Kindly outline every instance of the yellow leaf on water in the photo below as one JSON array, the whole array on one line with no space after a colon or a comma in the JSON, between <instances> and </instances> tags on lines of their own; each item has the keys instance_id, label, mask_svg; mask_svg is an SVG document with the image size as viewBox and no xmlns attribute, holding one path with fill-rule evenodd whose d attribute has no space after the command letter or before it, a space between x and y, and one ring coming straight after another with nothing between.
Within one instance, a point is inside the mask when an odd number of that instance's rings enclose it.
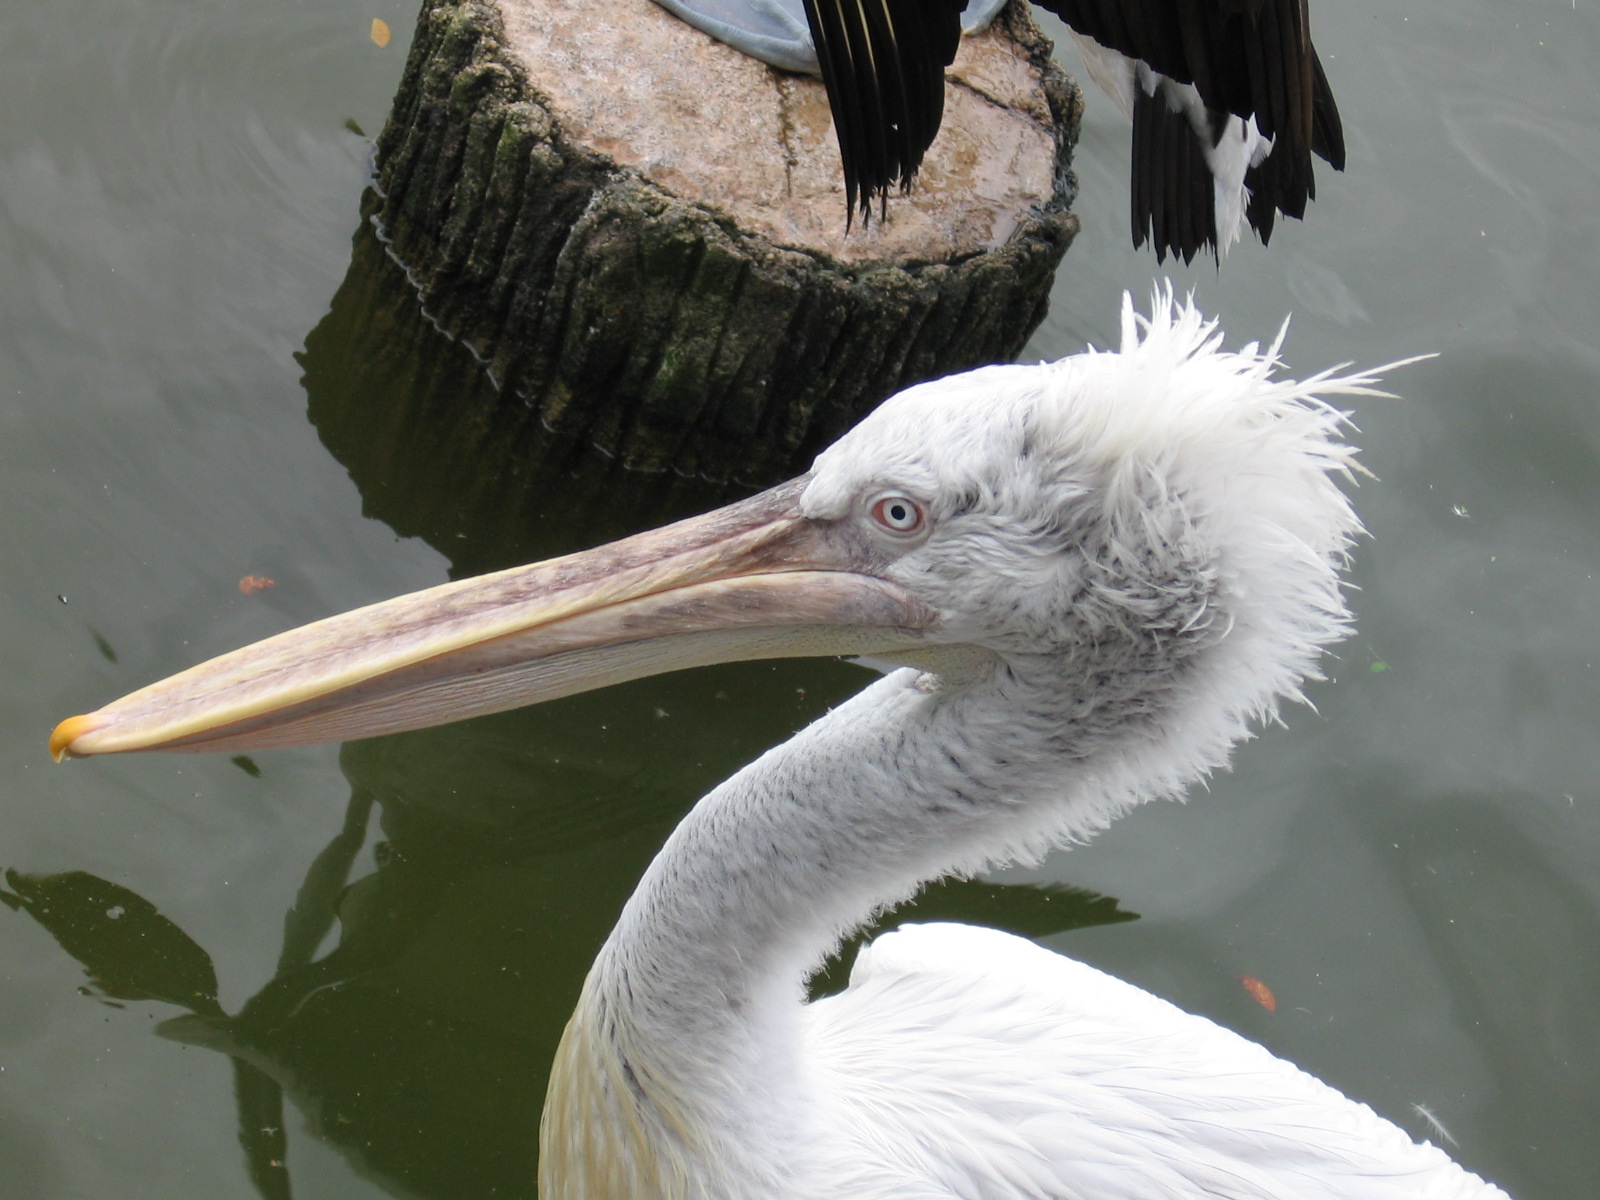
<instances>
[{"instance_id":1,"label":"yellow leaf on water","mask_svg":"<svg viewBox=\"0 0 1600 1200\"><path fill-rule=\"evenodd\" d=\"M373 18L371 25L370 36L372 41L380 48L387 46L392 38L390 28L386 22L379 18Z\"/></svg>"}]
</instances>

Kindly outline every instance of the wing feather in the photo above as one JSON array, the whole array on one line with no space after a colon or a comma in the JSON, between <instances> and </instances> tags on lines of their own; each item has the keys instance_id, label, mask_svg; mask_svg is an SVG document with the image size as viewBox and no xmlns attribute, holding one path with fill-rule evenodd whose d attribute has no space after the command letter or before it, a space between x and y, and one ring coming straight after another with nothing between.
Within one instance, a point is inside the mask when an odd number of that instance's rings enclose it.
<instances>
[{"instance_id":1,"label":"wing feather","mask_svg":"<svg viewBox=\"0 0 1600 1200\"><path fill-rule=\"evenodd\" d=\"M1341 170L1345 160L1342 126L1329 83L1310 37L1307 0L1037 0L1078 32L1180 83L1193 85L1208 109L1254 120L1262 135L1275 143L1268 164L1251 174L1252 198L1247 217L1264 242L1270 236L1276 212L1299 218L1315 194L1313 152ZM1174 214L1157 246L1166 245L1177 253L1198 234L1196 219ZM1142 243L1140 217L1154 211L1149 195L1134 199L1135 244ZM1186 179L1180 162L1165 176L1172 181ZM1162 142L1178 154L1175 137L1164 137ZM1143 152L1148 154L1155 140L1146 138Z\"/></svg>"},{"instance_id":2,"label":"wing feather","mask_svg":"<svg viewBox=\"0 0 1600 1200\"><path fill-rule=\"evenodd\" d=\"M1506 1200L1504 1193L1462 1169L1434 1146L1413 1142L1402 1130L1253 1043L1119 980L1006 933L947 924L910 926L879 938L860 954L847 992L809 1005L802 1034L808 1079L818 1093L813 1107L838 1122L825 1136L839 1145L838 1195L1086 1200L1127 1197L1197 1200Z\"/></svg>"},{"instance_id":3,"label":"wing feather","mask_svg":"<svg viewBox=\"0 0 1600 1200\"><path fill-rule=\"evenodd\" d=\"M805 8L835 123L845 183L849 219L858 211L864 220L870 219L873 199L885 200L891 186L909 187L942 122L945 69L953 60L960 41L962 0L805 0Z\"/></svg>"}]
</instances>

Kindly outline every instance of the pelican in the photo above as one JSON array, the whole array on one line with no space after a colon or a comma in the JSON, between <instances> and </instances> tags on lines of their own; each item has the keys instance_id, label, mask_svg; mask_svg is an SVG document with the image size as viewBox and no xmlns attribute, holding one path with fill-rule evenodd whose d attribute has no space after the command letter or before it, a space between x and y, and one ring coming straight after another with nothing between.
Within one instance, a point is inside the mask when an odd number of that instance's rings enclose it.
<instances>
[{"instance_id":1,"label":"pelican","mask_svg":"<svg viewBox=\"0 0 1600 1200\"><path fill-rule=\"evenodd\" d=\"M911 925L862 950L844 993L807 1003L805 982L848 933L928 881L1017 862L1089 836L1141 801L1172 797L1226 761L1233 743L1293 698L1349 622L1338 571L1359 524L1336 481L1355 467L1333 398L1377 394L1375 371L1281 378L1278 341L1226 352L1214 322L1160 290L1146 318L1124 299L1120 348L1036 366L993 366L914 387L888 400L794 480L712 513L572 556L434 588L319 622L217 658L57 727L56 756L158 749L235 750L356 737L435 724L694 664L790 655L864 654L890 673L699 800L649 867L590 971L552 1069L541 1131L540 1195L546 1200L1218 1200L1461 1200L1505 1195L1382 1118L1251 1042L1134 987L1012 935L955 924Z\"/></svg>"},{"instance_id":2,"label":"pelican","mask_svg":"<svg viewBox=\"0 0 1600 1200\"><path fill-rule=\"evenodd\" d=\"M1249 225L1266 244L1279 213L1301 219L1314 192L1313 152L1341 171L1345 160L1342 121L1309 32L1308 0L1033 0L1069 25L1089 72L1133 123L1133 153L1130 207L1134 247L1150 242L1161 262L1169 252L1189 263L1205 247L1219 259ZM849 212L869 220L873 199L885 203L891 186L909 187L939 128L943 109L944 69L953 61L961 34L986 27L1006 0L660 0L671 12L720 40L781 69L822 75L834 116Z\"/></svg>"}]
</instances>

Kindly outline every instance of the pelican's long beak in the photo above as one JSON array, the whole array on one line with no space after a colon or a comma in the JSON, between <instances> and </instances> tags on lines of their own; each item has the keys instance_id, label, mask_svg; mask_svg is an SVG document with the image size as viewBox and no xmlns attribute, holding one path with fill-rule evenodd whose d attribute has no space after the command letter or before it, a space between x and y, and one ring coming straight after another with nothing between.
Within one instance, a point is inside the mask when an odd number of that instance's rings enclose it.
<instances>
[{"instance_id":1,"label":"pelican's long beak","mask_svg":"<svg viewBox=\"0 0 1600 1200\"><path fill-rule=\"evenodd\" d=\"M806 655L881 654L920 643L937 615L894 584L871 573L837 522L810 521L797 510L803 478L715 512L575 555L441 586L336 616L231 652L58 725L50 741L54 757L159 749L234 751L364 737L445 723L689 666L734 660Z\"/></svg>"}]
</instances>

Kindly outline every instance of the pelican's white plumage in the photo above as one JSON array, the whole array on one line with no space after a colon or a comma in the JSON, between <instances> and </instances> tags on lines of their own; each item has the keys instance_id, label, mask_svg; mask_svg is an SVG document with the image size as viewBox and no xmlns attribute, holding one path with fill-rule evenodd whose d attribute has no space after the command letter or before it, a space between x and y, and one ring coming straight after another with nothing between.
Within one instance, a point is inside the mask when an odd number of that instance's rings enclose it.
<instances>
[{"instance_id":1,"label":"pelican's white plumage","mask_svg":"<svg viewBox=\"0 0 1600 1200\"><path fill-rule=\"evenodd\" d=\"M1253 1043L1111 976L1008 934L961 924L909 926L879 938L857 964L848 992L811 1006L806 1030L817 1076L831 1083L828 1105L844 1129L869 1130L880 1145L892 1145L910 1175L939 1181L944 1191L907 1191L843 1181L844 1194L1039 1197L1057 1200L1163 1197L1225 1197L1255 1200L1408 1200L1499 1195L1432 1146L1414 1144L1402 1130ZM910 1093L921 1102L909 1113L902 1098Z\"/></svg>"},{"instance_id":2,"label":"pelican's white plumage","mask_svg":"<svg viewBox=\"0 0 1600 1200\"><path fill-rule=\"evenodd\" d=\"M1235 1034L1017 937L956 925L910 926L864 949L843 994L807 1004L805 981L851 930L930 880L1026 859L1091 834L1138 802L1177 797L1298 690L1349 624L1338 572L1359 524L1335 480L1353 467L1332 397L1372 393L1370 372L1279 379L1276 345L1225 352L1214 323L1163 291L1145 320L1125 302L1121 349L1037 366L992 367L914 388L891 399L818 459L809 476L713 515L585 554L401 599L232 654L61 725L54 745L69 754L173 745L228 747L438 722L442 697L483 710L463 689L487 678L500 706L575 690L575 667L601 661L603 683L635 645L646 671L711 658L836 651L847 627L857 650L904 664L701 799L648 869L592 968L554 1064L541 1133L543 1200L1461 1200L1505 1195L1423 1143Z\"/></svg>"},{"instance_id":3,"label":"pelican's white plumage","mask_svg":"<svg viewBox=\"0 0 1600 1200\"><path fill-rule=\"evenodd\" d=\"M885 490L925 500L933 534L882 572L923 599L938 595L949 639L993 653L990 663L959 662L959 682L910 669L886 677L704 798L652 865L595 966L557 1065L545 1117L543 1195L549 1200L603 1196L892 1200L1206 1197L1392 1200L1500 1195L1445 1156L1248 1041L1105 975L1003 933L954 925L914 927L881 938L863 953L843 995L804 1005L803 982L852 927L929 879L1025 859L1096 830L1140 800L1176 796L1314 672L1318 654L1347 624L1336 570L1358 523L1332 478L1352 462L1327 396L1369 391L1369 375L1275 381L1276 348L1224 353L1215 326L1163 294L1147 323L1125 308L1122 350L1038 367L992 367L897 395L818 459L799 506L812 520L839 521Z\"/></svg>"}]
</instances>

